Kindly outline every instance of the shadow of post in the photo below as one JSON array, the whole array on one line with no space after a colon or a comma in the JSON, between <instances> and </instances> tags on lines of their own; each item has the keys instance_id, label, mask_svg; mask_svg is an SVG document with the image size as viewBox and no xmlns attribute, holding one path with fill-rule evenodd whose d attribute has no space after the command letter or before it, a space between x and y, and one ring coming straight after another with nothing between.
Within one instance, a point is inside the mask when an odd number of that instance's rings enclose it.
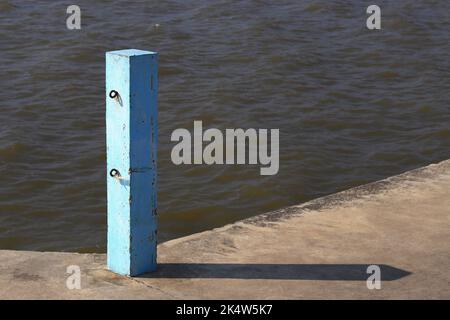
<instances>
[{"instance_id":1,"label":"shadow of post","mask_svg":"<svg viewBox=\"0 0 450 320\"><path fill-rule=\"evenodd\" d=\"M146 278L201 278L210 279L214 278L241 279L268 279L291 280L310 280L365 281L371 275L367 272L367 268L372 264L234 264L212 263L160 263L156 272L146 274L139 276ZM390 281L397 280L411 274L410 272L387 265L379 264L381 281Z\"/></svg>"}]
</instances>

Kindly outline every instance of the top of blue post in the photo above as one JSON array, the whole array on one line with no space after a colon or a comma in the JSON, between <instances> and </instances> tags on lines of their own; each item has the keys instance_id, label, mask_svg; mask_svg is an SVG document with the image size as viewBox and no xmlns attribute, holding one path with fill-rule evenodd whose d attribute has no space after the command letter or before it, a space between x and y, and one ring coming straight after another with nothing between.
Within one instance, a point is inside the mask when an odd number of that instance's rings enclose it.
<instances>
[{"instance_id":1,"label":"top of blue post","mask_svg":"<svg viewBox=\"0 0 450 320\"><path fill-rule=\"evenodd\" d=\"M112 54L119 55L127 57L135 56L148 55L156 55L157 53L155 52L147 51L136 49L123 49L125 50L121 50L111 51L107 52L107 54Z\"/></svg>"}]
</instances>

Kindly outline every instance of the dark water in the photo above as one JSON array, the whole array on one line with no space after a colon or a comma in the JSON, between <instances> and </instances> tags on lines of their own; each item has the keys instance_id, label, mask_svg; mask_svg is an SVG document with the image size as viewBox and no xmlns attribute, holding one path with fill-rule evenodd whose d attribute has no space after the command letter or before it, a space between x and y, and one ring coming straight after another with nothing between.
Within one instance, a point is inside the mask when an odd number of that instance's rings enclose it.
<instances>
[{"instance_id":1,"label":"dark water","mask_svg":"<svg viewBox=\"0 0 450 320\"><path fill-rule=\"evenodd\" d=\"M105 252L106 224L104 62L104 51L127 48L152 50L160 52L159 141L159 201L160 233L162 241L218 226L273 209L294 204L405 171L450 157L450 2L446 0L375 1L382 9L382 31L368 31L365 26L367 1L294 0L286 1L48 1L1 1L0 6L0 212L0 248ZM174 166L170 160L170 133L177 128L192 128L193 120L203 120L204 125L219 128L280 128L280 170L277 176L259 176L259 166ZM82 31L66 30L66 7L77 3L82 9Z\"/></svg>"}]
</instances>

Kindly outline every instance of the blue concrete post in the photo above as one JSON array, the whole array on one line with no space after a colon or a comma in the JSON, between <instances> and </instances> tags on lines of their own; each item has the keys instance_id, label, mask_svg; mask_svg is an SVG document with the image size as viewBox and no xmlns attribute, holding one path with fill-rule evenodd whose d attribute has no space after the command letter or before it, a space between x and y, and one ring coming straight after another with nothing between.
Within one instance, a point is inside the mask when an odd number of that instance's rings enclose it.
<instances>
[{"instance_id":1,"label":"blue concrete post","mask_svg":"<svg viewBox=\"0 0 450 320\"><path fill-rule=\"evenodd\" d=\"M107 205L108 217L107 258L108 268L114 272L125 275L132 276L155 270L156 266L157 222L157 172L156 168L157 152L157 98L158 84L157 77L158 55L152 52L131 49L106 52L106 116L107 148Z\"/></svg>"}]
</instances>

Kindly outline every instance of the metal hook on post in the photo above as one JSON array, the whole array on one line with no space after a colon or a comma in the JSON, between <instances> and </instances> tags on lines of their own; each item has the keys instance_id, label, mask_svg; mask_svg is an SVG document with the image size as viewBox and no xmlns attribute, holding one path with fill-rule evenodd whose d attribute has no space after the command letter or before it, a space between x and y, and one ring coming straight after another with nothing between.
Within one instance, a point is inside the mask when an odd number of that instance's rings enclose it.
<instances>
[{"instance_id":1,"label":"metal hook on post","mask_svg":"<svg viewBox=\"0 0 450 320\"><path fill-rule=\"evenodd\" d=\"M121 175L119 171L116 169L112 169L109 174L110 174L110 176L116 179L120 180L124 180L124 179Z\"/></svg>"},{"instance_id":2,"label":"metal hook on post","mask_svg":"<svg viewBox=\"0 0 450 320\"><path fill-rule=\"evenodd\" d=\"M111 90L109 93L109 97L113 99L116 99L119 95L119 93L115 90Z\"/></svg>"}]
</instances>

